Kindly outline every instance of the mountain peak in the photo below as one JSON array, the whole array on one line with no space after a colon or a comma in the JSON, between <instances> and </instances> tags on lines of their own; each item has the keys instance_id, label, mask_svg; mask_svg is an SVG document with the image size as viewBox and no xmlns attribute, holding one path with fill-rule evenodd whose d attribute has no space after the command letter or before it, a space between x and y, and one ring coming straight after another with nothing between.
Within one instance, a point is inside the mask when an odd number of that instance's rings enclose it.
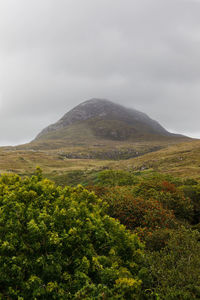
<instances>
[{"instance_id":1,"label":"mountain peak","mask_svg":"<svg viewBox=\"0 0 200 300\"><path fill-rule=\"evenodd\" d=\"M149 117L144 113L141 112L134 109L127 108L121 105L106 99L92 98L81 103L68 112L57 122L51 125L46 128L38 135L36 139L45 138L46 135L53 133L55 138L57 131L62 130L71 126L75 126L75 124L81 124L89 129L93 132L94 136L109 139L123 140L131 138L134 139L139 137L143 137L150 134L157 135L168 136L173 135L166 130L157 122Z\"/></svg>"}]
</instances>

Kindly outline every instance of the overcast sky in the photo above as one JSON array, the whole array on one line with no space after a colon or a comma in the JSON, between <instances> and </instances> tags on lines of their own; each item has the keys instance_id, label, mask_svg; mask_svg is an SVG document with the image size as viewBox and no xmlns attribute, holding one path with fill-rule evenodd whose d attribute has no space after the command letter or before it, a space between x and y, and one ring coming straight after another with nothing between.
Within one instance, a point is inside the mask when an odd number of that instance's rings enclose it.
<instances>
[{"instance_id":1,"label":"overcast sky","mask_svg":"<svg viewBox=\"0 0 200 300\"><path fill-rule=\"evenodd\" d=\"M76 105L83 101L94 97L105 98L142 111L158 121L169 130L200 138L200 1L196 0L16 0L0 0L0 145L18 144L29 141L35 137L44 127L56 121L65 113Z\"/></svg>"}]
</instances>

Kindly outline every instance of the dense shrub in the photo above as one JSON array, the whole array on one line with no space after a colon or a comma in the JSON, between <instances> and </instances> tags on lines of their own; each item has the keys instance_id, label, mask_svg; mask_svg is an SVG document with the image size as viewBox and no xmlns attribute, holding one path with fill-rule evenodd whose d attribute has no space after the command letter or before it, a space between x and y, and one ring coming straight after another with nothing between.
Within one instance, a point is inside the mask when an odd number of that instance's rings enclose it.
<instances>
[{"instance_id":1,"label":"dense shrub","mask_svg":"<svg viewBox=\"0 0 200 300\"><path fill-rule=\"evenodd\" d=\"M142 228L140 227L133 231L136 233L139 233L137 234L143 238L141 239L145 242L146 248L146 250L155 251L159 251L164 248L167 244L169 240L170 236L170 232L171 233L173 229L169 228L164 228L166 227L156 229L151 231L150 231L146 228Z\"/></svg>"},{"instance_id":2,"label":"dense shrub","mask_svg":"<svg viewBox=\"0 0 200 300\"><path fill-rule=\"evenodd\" d=\"M175 231L171 231L169 240L166 247L160 251L149 253L149 260L151 271L151 273L154 277L154 284L156 292L160 295L160 299L167 299L171 300L182 299L188 300L195 299L200 299L200 244L199 240L200 238L200 234L196 231L188 230L183 227L180 229Z\"/></svg>"},{"instance_id":3,"label":"dense shrub","mask_svg":"<svg viewBox=\"0 0 200 300\"><path fill-rule=\"evenodd\" d=\"M132 191L135 196L138 197L146 198L147 199L152 198L156 199L166 208L174 211L175 216L179 219L185 219L189 221L193 220L192 219L193 213L193 206L191 201L190 198L186 197L181 189L174 184L167 181L166 181L141 180L141 182L135 186L134 186Z\"/></svg>"},{"instance_id":4,"label":"dense shrub","mask_svg":"<svg viewBox=\"0 0 200 300\"><path fill-rule=\"evenodd\" d=\"M48 174L48 177L49 179L54 181L57 185L64 186L66 185L71 186L75 186L84 180L85 176L85 175L84 171L80 170L69 171L61 173L62 174L58 173L54 170L52 173Z\"/></svg>"},{"instance_id":5,"label":"dense shrub","mask_svg":"<svg viewBox=\"0 0 200 300\"><path fill-rule=\"evenodd\" d=\"M100 187L103 188L122 186L129 186L132 190L132 194L135 198L152 199L156 200L162 204L164 209L168 209L173 211L176 217L180 220L186 220L193 223L194 213L194 207L195 203L193 203L188 195L183 190L183 182L179 179L173 177L169 175L160 174L156 173L137 176L133 173L120 170L104 170L106 171L99 172L95 181L88 189L93 190L100 196L105 195L105 190L100 190ZM191 184L195 184L195 180L187 180L183 181L189 184L191 189Z\"/></svg>"},{"instance_id":6,"label":"dense shrub","mask_svg":"<svg viewBox=\"0 0 200 300\"><path fill-rule=\"evenodd\" d=\"M196 185L183 185L181 188L181 189L184 193L186 197L190 198L193 206L192 224L196 224L200 223L200 185L198 184L194 184Z\"/></svg>"},{"instance_id":7,"label":"dense shrub","mask_svg":"<svg viewBox=\"0 0 200 300\"><path fill-rule=\"evenodd\" d=\"M161 228L173 228L176 224L175 218L173 212L167 209L163 208L162 204L159 201L152 198L148 199L142 198L136 198L132 192L132 189L128 187L115 187L110 189L110 191L102 198L108 202L109 206L108 213L113 217L119 219L122 224L126 225L126 227L132 230L137 227L141 227L150 232L153 230Z\"/></svg>"},{"instance_id":8,"label":"dense shrub","mask_svg":"<svg viewBox=\"0 0 200 300\"><path fill-rule=\"evenodd\" d=\"M109 205L108 214L113 217L118 219L123 224L128 228L138 234L139 236L146 245L146 248L150 250L159 250L166 246L169 236L170 229L177 228L178 222L173 211L165 207L159 199L157 191L153 189L153 186L157 184L155 181L154 185L151 182L151 191L152 195L154 194L155 198L150 197L150 195L143 197L142 196L138 197L136 195L135 190L138 191L139 184L133 187L115 187L108 189L101 194L102 199L106 200ZM171 183L167 183L164 187L165 189L169 187L174 189L174 187ZM144 192L149 192L146 188Z\"/></svg>"},{"instance_id":9,"label":"dense shrub","mask_svg":"<svg viewBox=\"0 0 200 300\"><path fill-rule=\"evenodd\" d=\"M55 186L52 182L46 179L41 179L41 174L39 170L36 177L22 179L16 175L2 175L0 181L0 299L144 299L144 289L148 279L144 266L143 246L135 235L129 233L123 225L106 215L104 211L104 205L97 197L80 186L76 188L67 187L63 188Z\"/></svg>"},{"instance_id":10,"label":"dense shrub","mask_svg":"<svg viewBox=\"0 0 200 300\"><path fill-rule=\"evenodd\" d=\"M195 181L191 179L185 180L175 179L169 176L155 174L138 177L138 181L132 182L132 184L123 184L117 180L112 176L111 185L109 179L102 180L102 186L89 187L109 203L108 213L112 216L116 218L139 236L146 243L146 255L148 253L150 273L154 279L151 288L154 288L154 294L158 294L158 299L181 300L200 299L200 237L199 232L191 229L196 227L200 232L200 185ZM186 227L180 227L182 223Z\"/></svg>"},{"instance_id":11,"label":"dense shrub","mask_svg":"<svg viewBox=\"0 0 200 300\"><path fill-rule=\"evenodd\" d=\"M101 198L102 197L109 192L110 188L108 187L96 185L89 185L85 187L87 188L86 189L91 192L92 192L96 193L94 194Z\"/></svg>"},{"instance_id":12,"label":"dense shrub","mask_svg":"<svg viewBox=\"0 0 200 300\"><path fill-rule=\"evenodd\" d=\"M107 170L99 172L97 177L96 184L106 186L112 187L113 186L127 186L136 184L138 181L138 177L133 174L132 173L120 170Z\"/></svg>"}]
</instances>

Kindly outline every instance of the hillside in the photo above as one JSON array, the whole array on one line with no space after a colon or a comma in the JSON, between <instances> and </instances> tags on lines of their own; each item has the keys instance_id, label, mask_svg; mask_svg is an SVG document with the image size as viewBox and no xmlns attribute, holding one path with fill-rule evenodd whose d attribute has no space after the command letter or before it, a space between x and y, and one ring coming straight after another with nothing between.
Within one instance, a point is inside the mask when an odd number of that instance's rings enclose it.
<instances>
[{"instance_id":1,"label":"hillside","mask_svg":"<svg viewBox=\"0 0 200 300\"><path fill-rule=\"evenodd\" d=\"M71 126L75 125L86 125L82 128L88 128L94 137L115 140L126 140L130 138L145 136L148 134L152 134L166 136L171 136L172 134L167 131L157 122L153 120L143 113L136 110L126 108L108 100L100 99L91 99L80 104L68 112L57 122L44 129L36 138L36 140L41 139L55 138L60 138L60 130L67 129ZM78 126L78 130L80 131L80 126Z\"/></svg>"},{"instance_id":2,"label":"hillside","mask_svg":"<svg viewBox=\"0 0 200 300\"><path fill-rule=\"evenodd\" d=\"M35 141L54 139L68 140L68 138L72 138L74 141L78 137L83 136L82 133L84 134L84 138L89 139L101 139L121 141L146 139L148 140L151 136L155 139L159 137L171 137L178 136L169 132L160 125L159 123L140 111L124 107L108 100L93 98L95 99L88 100L80 104L68 112L57 122L47 127L40 132L36 138Z\"/></svg>"},{"instance_id":3,"label":"hillside","mask_svg":"<svg viewBox=\"0 0 200 300\"><path fill-rule=\"evenodd\" d=\"M144 172L153 171L164 173L168 173L173 175L188 178L186 177L191 177L200 180L200 140L194 140L189 142L172 145L158 151L146 154L142 156L124 161L120 161L120 168L125 169L123 168L138 171L146 171Z\"/></svg>"},{"instance_id":4,"label":"hillside","mask_svg":"<svg viewBox=\"0 0 200 300\"><path fill-rule=\"evenodd\" d=\"M57 122L42 130L31 143L17 147L17 149L30 150L46 150L44 151L54 150L61 151L66 158L75 158L110 159L126 159L139 156L149 152L155 151L164 147L170 144L178 143L182 141L188 140L188 138L183 136L170 133L157 122L145 114L136 110L127 108L108 100L100 99L91 99L80 104L67 113Z\"/></svg>"},{"instance_id":5,"label":"hillside","mask_svg":"<svg viewBox=\"0 0 200 300\"><path fill-rule=\"evenodd\" d=\"M0 172L12 172L24 175L28 175L33 173L37 164L41 167L46 175L50 178L55 180L59 183L67 184L67 182L84 182L90 175L105 169L120 169L133 172L147 174L145 173L158 172L165 173L184 178L194 178L200 182L200 140L194 140L189 142L181 143L175 145L167 146L160 150L142 155L134 158L117 160L108 159L74 158L69 158L65 157L64 153L59 150L52 150L48 151L44 150L21 150L14 148L0 148Z\"/></svg>"}]
</instances>

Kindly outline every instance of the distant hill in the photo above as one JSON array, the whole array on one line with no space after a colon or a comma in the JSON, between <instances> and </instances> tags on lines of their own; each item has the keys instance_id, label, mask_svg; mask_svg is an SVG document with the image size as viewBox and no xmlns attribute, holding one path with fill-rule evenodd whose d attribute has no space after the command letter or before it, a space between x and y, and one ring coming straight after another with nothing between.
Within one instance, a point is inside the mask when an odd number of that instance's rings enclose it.
<instances>
[{"instance_id":1,"label":"distant hill","mask_svg":"<svg viewBox=\"0 0 200 300\"><path fill-rule=\"evenodd\" d=\"M36 140L61 139L67 139L68 135L72 138L70 130L75 139L77 136L77 130L79 137L82 132L86 139L89 136L98 139L103 139L123 141L130 140L156 138L159 136L164 137L174 137L174 135L162 127L159 123L140 111L124 107L120 105L104 99L91 99L80 104L68 112L57 122L44 129L36 138Z\"/></svg>"},{"instance_id":2,"label":"distant hill","mask_svg":"<svg viewBox=\"0 0 200 300\"><path fill-rule=\"evenodd\" d=\"M145 114L136 110L127 108L104 99L91 99L80 104L67 113L57 122L42 130L32 142L14 147L0 147L0 169L9 172L21 172L21 174L27 174L33 171L36 165L40 165L51 178L55 178L60 176L64 176L65 172L79 170L97 170L107 168L113 168L128 169L137 171L156 170L163 172L173 172L181 176L186 177L189 172L193 178L198 176L200 162L199 149L200 142L181 135L177 135L169 132L157 122Z\"/></svg>"},{"instance_id":3,"label":"distant hill","mask_svg":"<svg viewBox=\"0 0 200 300\"><path fill-rule=\"evenodd\" d=\"M58 121L42 130L32 142L25 145L18 146L17 149L30 150L42 150L47 151L54 150L62 154L64 158L77 159L105 159L112 160L125 159L140 156L146 153L155 151L172 144L176 144L189 139L183 136L174 134L169 132L157 122L144 113L133 109L127 108L123 106L104 99L98 99L94 98L86 101L80 104L68 112Z\"/></svg>"}]
</instances>

